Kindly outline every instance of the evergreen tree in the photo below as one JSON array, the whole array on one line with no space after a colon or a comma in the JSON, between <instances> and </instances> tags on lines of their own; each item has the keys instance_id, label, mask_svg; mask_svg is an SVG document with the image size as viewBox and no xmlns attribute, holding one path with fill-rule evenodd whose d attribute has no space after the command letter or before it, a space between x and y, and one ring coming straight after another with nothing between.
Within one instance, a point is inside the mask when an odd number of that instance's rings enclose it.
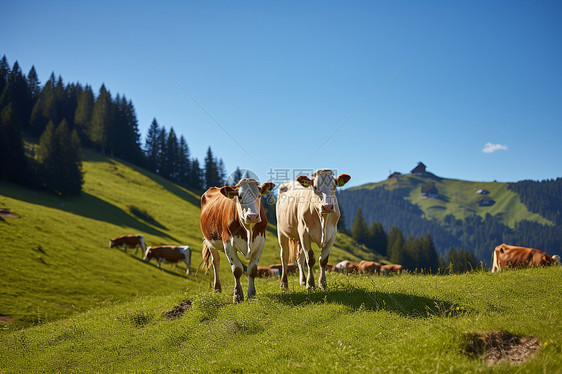
<instances>
[{"instance_id":1,"label":"evergreen tree","mask_svg":"<svg viewBox=\"0 0 562 374\"><path fill-rule=\"evenodd\" d=\"M356 214L353 224L351 232L352 237L360 244L367 244L369 235L368 231L368 227L366 222L362 214L361 208L358 208Z\"/></svg>"},{"instance_id":2,"label":"evergreen tree","mask_svg":"<svg viewBox=\"0 0 562 374\"><path fill-rule=\"evenodd\" d=\"M200 166L199 163L198 159L194 158L191 164L192 165L191 170L190 186L194 189L199 190L203 190L204 186L203 187L204 179L204 175L203 171Z\"/></svg>"},{"instance_id":3,"label":"evergreen tree","mask_svg":"<svg viewBox=\"0 0 562 374\"><path fill-rule=\"evenodd\" d=\"M16 120L13 108L13 103L9 103L2 111L0 117L0 180L4 179L15 182L21 181L26 162L21 131L18 121Z\"/></svg>"},{"instance_id":4,"label":"evergreen tree","mask_svg":"<svg viewBox=\"0 0 562 374\"><path fill-rule=\"evenodd\" d=\"M433 241L430 234L428 234L421 239L421 251L420 255L421 259L420 267L429 271L436 272L439 267L439 260L434 242Z\"/></svg>"},{"instance_id":5,"label":"evergreen tree","mask_svg":"<svg viewBox=\"0 0 562 374\"><path fill-rule=\"evenodd\" d=\"M230 181L228 182L230 182L232 186L236 185L243 177L242 173L239 167L237 166L235 171L232 175L232 177Z\"/></svg>"},{"instance_id":6,"label":"evergreen tree","mask_svg":"<svg viewBox=\"0 0 562 374\"><path fill-rule=\"evenodd\" d=\"M171 127L167 137L166 146L164 155L164 159L166 174L164 174L165 177L177 182L179 177L179 158L180 154L179 149L178 140L173 127Z\"/></svg>"},{"instance_id":7,"label":"evergreen tree","mask_svg":"<svg viewBox=\"0 0 562 374\"><path fill-rule=\"evenodd\" d=\"M11 121L17 124L18 128L21 129L28 124L31 102L28 93L27 81L21 70L17 61L16 60L8 76L7 82L0 96L0 108L6 108L11 102L12 108Z\"/></svg>"},{"instance_id":8,"label":"evergreen tree","mask_svg":"<svg viewBox=\"0 0 562 374\"><path fill-rule=\"evenodd\" d=\"M38 98L41 91L41 83L40 81L37 73L34 66L32 66L27 76L27 84L29 92L28 96L31 98L33 105L35 102Z\"/></svg>"},{"instance_id":9,"label":"evergreen tree","mask_svg":"<svg viewBox=\"0 0 562 374\"><path fill-rule=\"evenodd\" d=\"M5 55L4 55L0 61L0 95L2 95L2 93L7 83L9 74L10 74L11 69L7 59Z\"/></svg>"},{"instance_id":10,"label":"evergreen tree","mask_svg":"<svg viewBox=\"0 0 562 374\"><path fill-rule=\"evenodd\" d=\"M222 159L222 158L218 160L217 166L218 178L218 182L217 186L223 186L226 184L226 180L227 176L226 168Z\"/></svg>"},{"instance_id":11,"label":"evergreen tree","mask_svg":"<svg viewBox=\"0 0 562 374\"><path fill-rule=\"evenodd\" d=\"M158 137L160 133L160 128L156 118L154 118L148 130L145 141L145 147L144 151L147 162L147 166L150 171L156 172L158 159L159 149Z\"/></svg>"},{"instance_id":12,"label":"evergreen tree","mask_svg":"<svg viewBox=\"0 0 562 374\"><path fill-rule=\"evenodd\" d=\"M405 256L405 242L404 235L398 227L395 226L390 229L388 236L388 244L387 253L392 263L401 264L403 263Z\"/></svg>"},{"instance_id":13,"label":"evergreen tree","mask_svg":"<svg viewBox=\"0 0 562 374\"><path fill-rule=\"evenodd\" d=\"M179 173L178 180L179 183L184 186L189 186L191 170L190 153L188 145L183 135L180 136L179 149L178 172Z\"/></svg>"},{"instance_id":14,"label":"evergreen tree","mask_svg":"<svg viewBox=\"0 0 562 374\"><path fill-rule=\"evenodd\" d=\"M82 144L87 145L91 145L92 143L90 136L91 131L90 130L95 99L94 98L94 94L90 85L86 85L78 96L77 103L77 107L74 116L74 124Z\"/></svg>"},{"instance_id":15,"label":"evergreen tree","mask_svg":"<svg viewBox=\"0 0 562 374\"><path fill-rule=\"evenodd\" d=\"M91 132L90 137L95 146L100 147L102 154L108 153L111 154L112 150L110 147L110 140L113 139L113 106L110 92L106 88L104 84L101 85L99 94L93 108Z\"/></svg>"},{"instance_id":16,"label":"evergreen tree","mask_svg":"<svg viewBox=\"0 0 562 374\"><path fill-rule=\"evenodd\" d=\"M340 219L338 220L337 227L337 231L341 233L348 234L348 231L346 227L346 223L344 215L343 207L342 206L338 204L338 205L340 212Z\"/></svg>"},{"instance_id":17,"label":"evergreen tree","mask_svg":"<svg viewBox=\"0 0 562 374\"><path fill-rule=\"evenodd\" d=\"M79 139L75 130L71 132L65 119L56 128L51 120L40 138L40 144L38 156L42 166L43 173L44 187L48 190L60 195L71 196L80 194L83 182L82 165L80 155L80 148Z\"/></svg>"},{"instance_id":18,"label":"evergreen tree","mask_svg":"<svg viewBox=\"0 0 562 374\"><path fill-rule=\"evenodd\" d=\"M53 121L58 118L56 97L55 96L55 87L53 82L54 74L52 74L50 79L47 81L33 107L30 120L30 135L38 138L44 131L49 121Z\"/></svg>"},{"instance_id":19,"label":"evergreen tree","mask_svg":"<svg viewBox=\"0 0 562 374\"><path fill-rule=\"evenodd\" d=\"M157 174L164 176L168 175L169 171L167 168L167 163L165 159L166 155L166 151L168 135L166 128L162 126L157 136L157 143L158 149L156 167L157 165Z\"/></svg>"},{"instance_id":20,"label":"evergreen tree","mask_svg":"<svg viewBox=\"0 0 562 374\"><path fill-rule=\"evenodd\" d=\"M379 222L373 222L368 229L368 239L367 246L383 256L386 256L388 241L387 235L382 224Z\"/></svg>"},{"instance_id":21,"label":"evergreen tree","mask_svg":"<svg viewBox=\"0 0 562 374\"><path fill-rule=\"evenodd\" d=\"M221 186L219 173L217 164L212 152L211 148L209 146L205 160L205 188L209 188L214 186L219 187Z\"/></svg>"}]
</instances>

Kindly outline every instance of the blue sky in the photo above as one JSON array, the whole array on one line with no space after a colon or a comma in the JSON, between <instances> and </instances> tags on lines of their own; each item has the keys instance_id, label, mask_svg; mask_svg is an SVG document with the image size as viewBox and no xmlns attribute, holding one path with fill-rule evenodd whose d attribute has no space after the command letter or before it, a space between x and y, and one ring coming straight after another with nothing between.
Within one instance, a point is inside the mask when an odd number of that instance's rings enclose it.
<instances>
[{"instance_id":1,"label":"blue sky","mask_svg":"<svg viewBox=\"0 0 562 374\"><path fill-rule=\"evenodd\" d=\"M255 171L264 181L271 170L331 168L352 175L351 186L385 179L391 171L409 172L420 160L439 176L478 181L512 181L562 177L562 3L555 1L370 1L140 2L0 2L0 54L6 54L11 64L17 59L25 72L34 64L43 83L53 71L65 80L90 84L97 91L103 81L113 94L121 93L133 100L143 137L152 119L186 137L193 156L202 160L208 145L224 161L229 172L237 166Z\"/></svg>"}]
</instances>

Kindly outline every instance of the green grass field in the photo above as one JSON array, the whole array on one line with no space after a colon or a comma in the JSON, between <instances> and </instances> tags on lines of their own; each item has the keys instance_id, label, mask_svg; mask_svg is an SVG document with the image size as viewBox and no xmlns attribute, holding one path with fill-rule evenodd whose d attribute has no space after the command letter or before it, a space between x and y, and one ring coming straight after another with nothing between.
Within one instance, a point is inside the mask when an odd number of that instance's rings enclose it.
<instances>
[{"instance_id":1,"label":"green grass field","mask_svg":"<svg viewBox=\"0 0 562 374\"><path fill-rule=\"evenodd\" d=\"M16 320L10 327L24 326L53 320L108 302L132 300L135 296L164 295L174 292L207 290L211 281L211 274L206 276L201 272L195 275L195 271L201 260L201 247L202 237L199 226L200 204L199 195L178 186L140 168L85 150L84 159L85 182L82 197L64 199L48 194L22 188L12 184L0 183L0 208L8 208L22 218L7 218L0 222L0 254L3 260L0 266L0 315ZM181 264L176 268L167 264L162 265L163 271L158 270L155 263L146 264L141 261L141 254L130 250L127 255L121 250L108 248L109 239L120 235L143 233L147 245L176 244L188 245L193 249L192 262L193 275L185 277L185 265ZM344 260L372 259L372 254L354 244L351 238L340 235L331 257L333 261ZM270 226L260 266L279 262L279 249L274 226ZM227 261L223 258L220 277L227 280L232 277ZM136 214L135 208L147 214Z\"/></svg>"},{"instance_id":2,"label":"green grass field","mask_svg":"<svg viewBox=\"0 0 562 374\"><path fill-rule=\"evenodd\" d=\"M368 372L427 373L502 372L559 373L562 369L562 290L562 268L512 270L499 274L484 272L459 275L407 275L388 277L328 274L329 290L307 292L292 275L288 291L280 291L278 279L257 279L258 298L234 305L227 286L223 294L190 291L169 293L161 296L136 298L130 302L98 307L70 318L0 335L0 368L5 372L243 372ZM470 334L497 330L537 338L538 350L525 362L515 367L505 362L489 367L481 357L472 357L464 352ZM185 300L192 301L191 307L179 318L170 320L164 314Z\"/></svg>"}]
</instances>

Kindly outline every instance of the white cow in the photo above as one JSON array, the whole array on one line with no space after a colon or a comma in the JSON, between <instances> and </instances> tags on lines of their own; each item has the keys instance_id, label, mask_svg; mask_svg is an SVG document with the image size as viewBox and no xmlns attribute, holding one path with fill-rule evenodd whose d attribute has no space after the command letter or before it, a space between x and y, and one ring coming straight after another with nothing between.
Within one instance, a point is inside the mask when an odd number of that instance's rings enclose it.
<instances>
[{"instance_id":1,"label":"white cow","mask_svg":"<svg viewBox=\"0 0 562 374\"><path fill-rule=\"evenodd\" d=\"M279 187L279 195L276 208L278 237L281 249L282 274L281 281L281 287L288 287L287 270L290 254L297 257L301 284L305 284L309 290L315 287L312 268L315 263L314 253L311 247L312 242L316 243L321 250L319 258L320 266L319 284L322 288L326 288L325 270L331 248L336 238L337 230L337 223L340 217L340 212L337 200L335 195L336 187L342 187L352 178L346 174L342 174L336 178L330 169L321 169L313 173L311 179L303 175L299 176L296 181L286 181ZM308 266L308 273L305 279L304 270L305 261Z\"/></svg>"}]
</instances>

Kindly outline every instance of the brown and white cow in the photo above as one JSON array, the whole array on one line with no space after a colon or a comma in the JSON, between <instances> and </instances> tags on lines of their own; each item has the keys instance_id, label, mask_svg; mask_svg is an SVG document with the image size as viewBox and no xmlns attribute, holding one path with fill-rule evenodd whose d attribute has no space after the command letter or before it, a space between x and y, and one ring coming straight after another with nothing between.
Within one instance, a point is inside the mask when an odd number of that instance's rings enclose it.
<instances>
[{"instance_id":1,"label":"brown and white cow","mask_svg":"<svg viewBox=\"0 0 562 374\"><path fill-rule=\"evenodd\" d=\"M321 250L319 258L320 266L320 274L318 282L322 288L326 288L325 268L328 261L331 248L336 238L337 230L337 223L340 217L340 212L335 193L337 187L341 187L347 183L351 177L345 173L335 178L331 169L322 169L312 173L312 179L303 175L299 176L296 181L287 181L280 186L278 199L276 207L278 237L281 249L282 274L281 287L288 287L287 272L286 267L291 256L296 256L298 261L301 285L306 283L308 289L314 288L313 267L315 259L311 244L316 243ZM305 261L308 266L308 273L305 278L304 271Z\"/></svg>"},{"instance_id":2,"label":"brown and white cow","mask_svg":"<svg viewBox=\"0 0 562 374\"><path fill-rule=\"evenodd\" d=\"M363 274L380 274L381 266L381 264L377 262L373 261L364 261L364 260L359 263L360 272Z\"/></svg>"},{"instance_id":3,"label":"brown and white cow","mask_svg":"<svg viewBox=\"0 0 562 374\"><path fill-rule=\"evenodd\" d=\"M396 264L388 264L384 265L381 265L381 269L380 270L381 274L386 275L392 274L393 273L400 274L402 271L402 265Z\"/></svg>"},{"instance_id":4,"label":"brown and white cow","mask_svg":"<svg viewBox=\"0 0 562 374\"><path fill-rule=\"evenodd\" d=\"M334 271L344 273L354 273L359 274L360 272L360 265L354 262L348 260L344 260L335 265Z\"/></svg>"},{"instance_id":5,"label":"brown and white cow","mask_svg":"<svg viewBox=\"0 0 562 374\"><path fill-rule=\"evenodd\" d=\"M191 251L189 246L149 246L146 251L143 260L146 262L148 262L153 258L157 259L158 263L158 268L161 269L161 262L173 263L175 264L182 261L186 264L187 269L186 274L190 274L191 255Z\"/></svg>"},{"instance_id":6,"label":"brown and white cow","mask_svg":"<svg viewBox=\"0 0 562 374\"><path fill-rule=\"evenodd\" d=\"M514 268L551 265L559 263L559 258L558 256L551 257L544 252L538 249L501 244L495 248L492 257L492 268L491 272L501 271L504 268Z\"/></svg>"},{"instance_id":7,"label":"brown and white cow","mask_svg":"<svg viewBox=\"0 0 562 374\"><path fill-rule=\"evenodd\" d=\"M249 261L247 272L249 277L248 298L255 296L254 278L257 272L257 266L264 247L267 224L267 220L264 209L261 203L261 197L270 193L275 185L270 182L266 182L260 187L255 179L243 178L235 186L213 187L209 188L201 197L201 230L204 237L202 254L207 269L213 264L215 290L221 292L221 286L219 278L219 267L220 261L219 250L224 251L229 261L235 279L234 294L233 298L234 302L243 301L244 297L239 277L243 274L243 266L237 254L239 252Z\"/></svg>"},{"instance_id":8,"label":"brown and white cow","mask_svg":"<svg viewBox=\"0 0 562 374\"><path fill-rule=\"evenodd\" d=\"M139 247L142 249L142 253L144 253L146 249L145 245L144 236L142 235L123 235L110 240L109 247L112 248L120 247L124 247L125 253L127 252L127 248L135 248L135 256L138 251Z\"/></svg>"}]
</instances>

